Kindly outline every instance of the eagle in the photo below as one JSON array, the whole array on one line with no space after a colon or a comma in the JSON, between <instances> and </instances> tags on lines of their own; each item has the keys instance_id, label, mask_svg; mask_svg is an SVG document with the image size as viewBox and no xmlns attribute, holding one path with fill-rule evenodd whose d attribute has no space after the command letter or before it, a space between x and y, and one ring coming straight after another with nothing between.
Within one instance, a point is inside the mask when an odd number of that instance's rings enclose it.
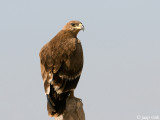
<instances>
[{"instance_id":1,"label":"eagle","mask_svg":"<svg viewBox=\"0 0 160 120\"><path fill-rule=\"evenodd\" d=\"M51 117L56 117L63 114L66 108L66 99L69 97L74 97L74 91L79 81L82 72L83 64L83 51L80 40L76 37L80 30L84 31L84 27L82 23L79 21L74 20L69 22L64 26L60 32L41 48L39 55L40 57L40 61L41 73L44 85L44 88L47 99L47 105L48 115Z\"/></svg>"}]
</instances>

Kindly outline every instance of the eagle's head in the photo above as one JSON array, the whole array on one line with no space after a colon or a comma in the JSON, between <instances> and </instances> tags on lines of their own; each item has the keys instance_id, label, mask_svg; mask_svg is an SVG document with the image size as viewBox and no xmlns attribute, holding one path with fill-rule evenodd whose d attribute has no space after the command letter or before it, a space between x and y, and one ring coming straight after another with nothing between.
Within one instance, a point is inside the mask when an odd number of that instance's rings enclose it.
<instances>
[{"instance_id":1,"label":"eagle's head","mask_svg":"<svg viewBox=\"0 0 160 120\"><path fill-rule=\"evenodd\" d=\"M79 21L74 20L69 22L63 27L63 30L71 31L73 33L78 34L79 31L82 30L84 31L84 27L82 23Z\"/></svg>"}]
</instances>

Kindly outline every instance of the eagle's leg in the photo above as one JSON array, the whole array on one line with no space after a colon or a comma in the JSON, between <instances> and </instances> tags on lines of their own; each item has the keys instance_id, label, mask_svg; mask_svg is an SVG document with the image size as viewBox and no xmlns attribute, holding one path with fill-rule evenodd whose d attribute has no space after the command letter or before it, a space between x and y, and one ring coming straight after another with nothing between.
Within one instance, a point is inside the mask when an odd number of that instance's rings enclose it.
<instances>
[{"instance_id":1,"label":"eagle's leg","mask_svg":"<svg viewBox=\"0 0 160 120\"><path fill-rule=\"evenodd\" d=\"M74 94L74 90L71 90L70 93L70 97L75 97Z\"/></svg>"}]
</instances>

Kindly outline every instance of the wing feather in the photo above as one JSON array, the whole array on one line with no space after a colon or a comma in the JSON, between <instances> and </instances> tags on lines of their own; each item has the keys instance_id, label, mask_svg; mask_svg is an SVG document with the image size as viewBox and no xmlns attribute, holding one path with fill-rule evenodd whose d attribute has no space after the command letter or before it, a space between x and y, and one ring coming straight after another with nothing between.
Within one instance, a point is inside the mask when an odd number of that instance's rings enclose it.
<instances>
[{"instance_id":1,"label":"wing feather","mask_svg":"<svg viewBox=\"0 0 160 120\"><path fill-rule=\"evenodd\" d=\"M42 77L44 82L44 87L46 95L47 94L49 94L50 90L50 82L51 82L53 77L53 73L57 73L59 69L61 66L62 62L66 60L76 49L76 43L77 39L76 38L68 39L63 39L60 41L59 39L59 41L53 38L52 40L45 45L44 46L41 50L39 54L40 58L41 70Z\"/></svg>"}]
</instances>

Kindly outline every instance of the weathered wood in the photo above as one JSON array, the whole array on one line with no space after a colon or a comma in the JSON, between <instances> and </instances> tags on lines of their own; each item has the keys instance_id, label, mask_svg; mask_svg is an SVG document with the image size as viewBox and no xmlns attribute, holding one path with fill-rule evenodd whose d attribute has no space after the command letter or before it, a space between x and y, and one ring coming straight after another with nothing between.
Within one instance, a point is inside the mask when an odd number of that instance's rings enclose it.
<instances>
[{"instance_id":1,"label":"weathered wood","mask_svg":"<svg viewBox=\"0 0 160 120\"><path fill-rule=\"evenodd\" d=\"M55 118L55 120L85 120L85 114L83 108L83 104L81 100L81 99L73 97L69 97L66 102L66 109L64 113L65 114Z\"/></svg>"}]
</instances>

